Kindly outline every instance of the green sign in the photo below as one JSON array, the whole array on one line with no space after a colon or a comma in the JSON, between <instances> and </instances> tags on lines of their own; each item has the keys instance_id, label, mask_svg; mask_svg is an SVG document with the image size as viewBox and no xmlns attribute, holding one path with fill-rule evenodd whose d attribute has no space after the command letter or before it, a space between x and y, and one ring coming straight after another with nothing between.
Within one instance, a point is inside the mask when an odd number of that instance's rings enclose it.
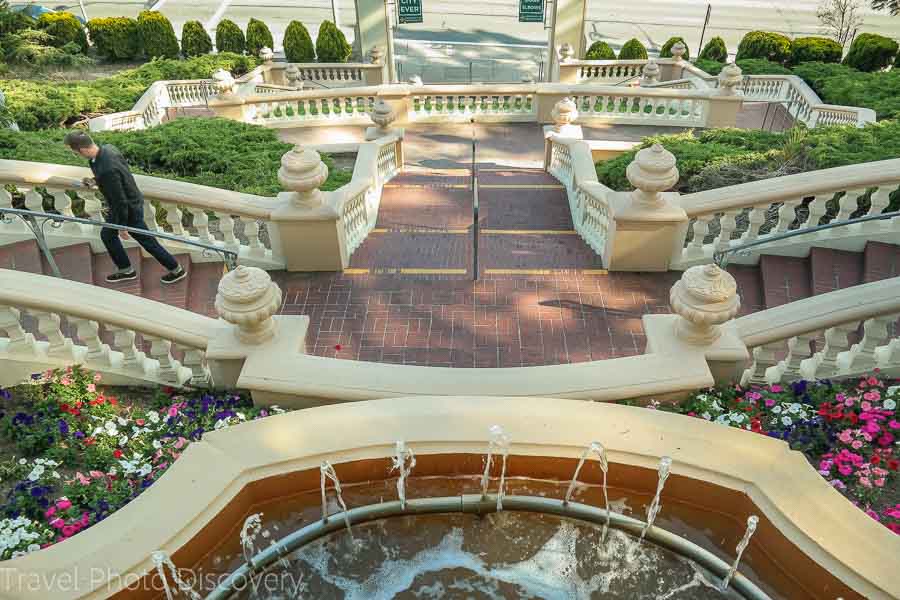
<instances>
[{"instance_id":1,"label":"green sign","mask_svg":"<svg viewBox=\"0 0 900 600\"><path fill-rule=\"evenodd\" d=\"M519 0L519 22L544 22L544 0Z\"/></svg>"},{"instance_id":2,"label":"green sign","mask_svg":"<svg viewBox=\"0 0 900 600\"><path fill-rule=\"evenodd\" d=\"M422 0L397 0L399 13L398 15L400 24L419 23L423 23L423 17Z\"/></svg>"}]
</instances>

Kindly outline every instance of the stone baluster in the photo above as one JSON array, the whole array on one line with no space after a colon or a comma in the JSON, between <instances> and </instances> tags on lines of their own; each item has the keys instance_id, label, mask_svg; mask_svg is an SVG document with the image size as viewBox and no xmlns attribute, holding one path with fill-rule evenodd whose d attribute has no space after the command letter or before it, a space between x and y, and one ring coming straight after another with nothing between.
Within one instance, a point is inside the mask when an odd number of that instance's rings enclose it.
<instances>
[{"instance_id":1,"label":"stone baluster","mask_svg":"<svg viewBox=\"0 0 900 600\"><path fill-rule=\"evenodd\" d=\"M776 356L777 352L783 347L784 341L779 341L754 348L752 354L753 362L749 368L745 371L741 380L741 385L745 386L750 385L764 385L770 382L767 373L769 369L778 363ZM770 380L774 383L775 379Z\"/></svg>"},{"instance_id":2,"label":"stone baluster","mask_svg":"<svg viewBox=\"0 0 900 600\"><path fill-rule=\"evenodd\" d=\"M866 193L868 189L855 189L851 190L847 190L845 194L840 200L840 210L835 218L836 222L845 221L851 218L851 216L858 208L858 198ZM837 235L844 235L837 231L833 231Z\"/></svg>"},{"instance_id":3,"label":"stone baluster","mask_svg":"<svg viewBox=\"0 0 900 600\"><path fill-rule=\"evenodd\" d=\"M54 198L54 207L62 216L71 217L75 216L72 210L72 201L68 194L65 190L48 190ZM77 223L67 222L62 224L61 230L64 234L73 235L77 235L81 233L81 226Z\"/></svg>"},{"instance_id":4,"label":"stone baluster","mask_svg":"<svg viewBox=\"0 0 900 600\"><path fill-rule=\"evenodd\" d=\"M113 345L114 349L122 353L123 359L121 367L125 370L143 376L146 372L146 354L138 349L136 343L136 333L130 329L107 325L105 328L114 334L114 340Z\"/></svg>"},{"instance_id":5,"label":"stone baluster","mask_svg":"<svg viewBox=\"0 0 900 600\"><path fill-rule=\"evenodd\" d=\"M84 211L88 216L89 219L95 221L103 221L103 206L96 193L91 191L85 192L79 191L78 195L84 202ZM148 228L150 225L148 222Z\"/></svg>"},{"instance_id":6,"label":"stone baluster","mask_svg":"<svg viewBox=\"0 0 900 600\"><path fill-rule=\"evenodd\" d=\"M217 213L218 219L219 229L222 234L225 247L231 249L239 250L240 244L234 233L235 227L235 222L231 215L224 213Z\"/></svg>"},{"instance_id":7,"label":"stone baluster","mask_svg":"<svg viewBox=\"0 0 900 600\"><path fill-rule=\"evenodd\" d=\"M74 362L76 360L76 356L72 340L66 337L61 330L61 319L58 314L47 312L29 310L28 312L38 320L38 331L48 340L48 356Z\"/></svg>"},{"instance_id":8,"label":"stone baluster","mask_svg":"<svg viewBox=\"0 0 900 600\"><path fill-rule=\"evenodd\" d=\"M170 226L172 234L179 236L185 236L185 233L183 225L183 212L176 204L167 204L163 207L166 209L166 221Z\"/></svg>"},{"instance_id":9,"label":"stone baluster","mask_svg":"<svg viewBox=\"0 0 900 600\"><path fill-rule=\"evenodd\" d=\"M246 218L246 223L244 227L244 235L248 238L249 250L249 255L255 257L263 257L266 253L266 249L260 239L260 227L258 221L252 217Z\"/></svg>"},{"instance_id":10,"label":"stone baluster","mask_svg":"<svg viewBox=\"0 0 900 600\"><path fill-rule=\"evenodd\" d=\"M285 71L286 82L288 86L295 90L303 90L303 83L301 74L299 68L294 64L290 64Z\"/></svg>"},{"instance_id":11,"label":"stone baluster","mask_svg":"<svg viewBox=\"0 0 900 600\"><path fill-rule=\"evenodd\" d=\"M871 206L868 215L872 216L880 214L889 206L891 189L885 186L881 186L874 191L870 198ZM862 224L863 231L870 233L876 233L880 232L887 226L889 226L890 221L880 221L874 220Z\"/></svg>"},{"instance_id":12,"label":"stone baluster","mask_svg":"<svg viewBox=\"0 0 900 600\"><path fill-rule=\"evenodd\" d=\"M150 200L145 198L144 204L145 220L149 231L159 231L159 226L157 222L157 210L155 205Z\"/></svg>"},{"instance_id":13,"label":"stone baluster","mask_svg":"<svg viewBox=\"0 0 900 600\"><path fill-rule=\"evenodd\" d=\"M810 343L818 337L819 331L792 337L788 342L788 354L786 358L779 363L779 380L789 382L804 378L801 371L802 362L810 357L813 353Z\"/></svg>"},{"instance_id":14,"label":"stone baluster","mask_svg":"<svg viewBox=\"0 0 900 600\"><path fill-rule=\"evenodd\" d=\"M11 354L33 355L37 353L37 345L34 337L31 333L27 333L22 326L20 321L21 313L18 309L8 306L0 306L0 331L4 331L9 341L6 346L6 351Z\"/></svg>"},{"instance_id":15,"label":"stone baluster","mask_svg":"<svg viewBox=\"0 0 900 600\"><path fill-rule=\"evenodd\" d=\"M885 344L890 337L888 327L897 319L897 315L889 315L866 320L863 325L864 336L860 342L853 345L845 357L840 357L843 371L852 374L867 373L879 365L876 355L876 349Z\"/></svg>"},{"instance_id":16,"label":"stone baluster","mask_svg":"<svg viewBox=\"0 0 900 600\"><path fill-rule=\"evenodd\" d=\"M737 218L740 213L739 209L722 215L719 220L720 226L720 232L715 241L715 250L719 252L725 251L730 248L732 234L737 228Z\"/></svg>"},{"instance_id":17,"label":"stone baluster","mask_svg":"<svg viewBox=\"0 0 900 600\"><path fill-rule=\"evenodd\" d=\"M786 232L797 217L796 212L796 208L802 204L802 199L785 201L778 210L778 221L775 228L770 232L774 234Z\"/></svg>"},{"instance_id":18,"label":"stone baluster","mask_svg":"<svg viewBox=\"0 0 900 600\"><path fill-rule=\"evenodd\" d=\"M876 350L876 356L879 367L883 370L900 366L900 338L895 337L886 345L881 347Z\"/></svg>"},{"instance_id":19,"label":"stone baluster","mask_svg":"<svg viewBox=\"0 0 900 600\"><path fill-rule=\"evenodd\" d=\"M44 213L43 204L43 195L34 188L29 188L25 193L24 200L25 208L30 211Z\"/></svg>"},{"instance_id":20,"label":"stone baluster","mask_svg":"<svg viewBox=\"0 0 900 600\"><path fill-rule=\"evenodd\" d=\"M166 382L178 385L182 384L184 380L181 371L182 367L180 362L174 358L171 352L172 348L172 342L168 340L155 336L143 334L143 338L151 342L150 351L150 356L158 362L158 369L157 374L160 379Z\"/></svg>"},{"instance_id":21,"label":"stone baluster","mask_svg":"<svg viewBox=\"0 0 900 600\"><path fill-rule=\"evenodd\" d=\"M87 348L86 361L96 365L108 366L111 365L110 356L110 349L108 345L103 343L99 334L99 325L97 321L83 318L69 317L68 319L76 328L76 334L78 338Z\"/></svg>"},{"instance_id":22,"label":"stone baluster","mask_svg":"<svg viewBox=\"0 0 900 600\"><path fill-rule=\"evenodd\" d=\"M740 299L737 293L737 284L732 275L713 264L689 267L670 291L670 304L674 313L681 317L676 321L675 333L678 338L693 345L710 345L721 337L720 325L733 318L740 309Z\"/></svg>"},{"instance_id":23,"label":"stone baluster","mask_svg":"<svg viewBox=\"0 0 900 600\"><path fill-rule=\"evenodd\" d=\"M215 309L220 317L235 326L234 335L241 343L255 345L269 341L276 334L276 324L272 316L280 309L282 296L280 289L264 270L253 267L240 266L223 277L219 284L215 302Z\"/></svg>"},{"instance_id":24,"label":"stone baluster","mask_svg":"<svg viewBox=\"0 0 900 600\"><path fill-rule=\"evenodd\" d=\"M215 241L209 230L209 218L204 209L198 208L189 208L192 218L193 227L196 231L197 239L202 242L209 243Z\"/></svg>"},{"instance_id":25,"label":"stone baluster","mask_svg":"<svg viewBox=\"0 0 900 600\"><path fill-rule=\"evenodd\" d=\"M692 226L693 237L686 247L683 255L687 258L700 258L704 256L704 252L703 248L705 238L710 234L710 227L715 218L714 214L706 214L697 216Z\"/></svg>"},{"instance_id":26,"label":"stone baluster","mask_svg":"<svg viewBox=\"0 0 900 600\"><path fill-rule=\"evenodd\" d=\"M368 142L391 134L393 131L390 126L397 118L396 111L386 102L382 98L378 98L373 109L369 114L370 119L374 122L377 127L370 127L366 129L365 138Z\"/></svg>"},{"instance_id":27,"label":"stone baluster","mask_svg":"<svg viewBox=\"0 0 900 600\"><path fill-rule=\"evenodd\" d=\"M2 224L4 230L10 233L21 232L27 231L27 226L17 217L6 215L0 215L0 224ZM0 208L13 208L12 204L13 198L12 194L1 186L0 187Z\"/></svg>"},{"instance_id":28,"label":"stone baluster","mask_svg":"<svg viewBox=\"0 0 900 600\"><path fill-rule=\"evenodd\" d=\"M813 228L819 225L821 220L825 215L827 211L827 204L825 201L815 197L808 206L809 214L807 221L805 222L806 228Z\"/></svg>"},{"instance_id":29,"label":"stone baluster","mask_svg":"<svg viewBox=\"0 0 900 600\"><path fill-rule=\"evenodd\" d=\"M754 240L759 236L759 232L766 219L766 213L767 207L761 206L753 206L749 212L748 217L748 228L741 236L740 241L743 243L749 242Z\"/></svg>"},{"instance_id":30,"label":"stone baluster","mask_svg":"<svg viewBox=\"0 0 900 600\"><path fill-rule=\"evenodd\" d=\"M210 371L206 362L205 353L203 350L177 344L176 347L183 352L183 356L182 365L191 370L191 385L202 387L208 386L211 381Z\"/></svg>"},{"instance_id":31,"label":"stone baluster","mask_svg":"<svg viewBox=\"0 0 900 600\"><path fill-rule=\"evenodd\" d=\"M806 379L830 378L840 373L840 366L838 360L839 355L849 349L848 334L856 330L858 323L850 323L836 326L825 330L825 346L821 351L801 364L801 369Z\"/></svg>"}]
</instances>

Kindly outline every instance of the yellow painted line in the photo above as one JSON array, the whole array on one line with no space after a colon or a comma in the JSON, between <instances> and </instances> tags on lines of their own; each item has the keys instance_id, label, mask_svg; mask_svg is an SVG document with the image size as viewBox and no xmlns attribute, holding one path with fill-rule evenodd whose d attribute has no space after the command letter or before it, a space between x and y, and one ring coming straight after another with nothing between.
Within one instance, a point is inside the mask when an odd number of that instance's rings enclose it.
<instances>
[{"instance_id":1,"label":"yellow painted line","mask_svg":"<svg viewBox=\"0 0 900 600\"><path fill-rule=\"evenodd\" d=\"M470 233L465 229L430 229L424 228L404 227L402 228L393 229L385 228L376 228L372 230L372 233L382 234L389 233L413 233L436 234L446 234L457 235Z\"/></svg>"},{"instance_id":2,"label":"yellow painted line","mask_svg":"<svg viewBox=\"0 0 900 600\"><path fill-rule=\"evenodd\" d=\"M561 190L566 188L562 185L556 184L479 184L479 187L491 189L525 189L548 190Z\"/></svg>"},{"instance_id":3,"label":"yellow painted line","mask_svg":"<svg viewBox=\"0 0 900 600\"><path fill-rule=\"evenodd\" d=\"M430 274L463 275L468 273L468 269L448 268L431 269L425 268L402 268L398 271L403 274Z\"/></svg>"},{"instance_id":4,"label":"yellow painted line","mask_svg":"<svg viewBox=\"0 0 900 600\"><path fill-rule=\"evenodd\" d=\"M485 274L490 275L552 275L564 273L579 272L583 274L598 275L604 275L608 274L608 270L598 269L509 269L485 269Z\"/></svg>"},{"instance_id":5,"label":"yellow painted line","mask_svg":"<svg viewBox=\"0 0 900 600\"><path fill-rule=\"evenodd\" d=\"M415 189L435 188L454 189L469 189L471 186L467 184L455 184L433 183L427 184L385 184L382 188L392 188Z\"/></svg>"},{"instance_id":6,"label":"yellow painted line","mask_svg":"<svg viewBox=\"0 0 900 600\"><path fill-rule=\"evenodd\" d=\"M369 274L370 270L363 268L347 268L343 270L343 274L348 275L358 275Z\"/></svg>"},{"instance_id":7,"label":"yellow painted line","mask_svg":"<svg viewBox=\"0 0 900 600\"><path fill-rule=\"evenodd\" d=\"M361 268L349 268L344 270L342 274L349 275L388 274L425 275L465 275L468 273L467 269L447 268L400 268L380 267L375 269Z\"/></svg>"},{"instance_id":8,"label":"yellow painted line","mask_svg":"<svg viewBox=\"0 0 900 600\"><path fill-rule=\"evenodd\" d=\"M577 235L576 230L516 230L494 229L481 229L480 232L489 235Z\"/></svg>"}]
</instances>

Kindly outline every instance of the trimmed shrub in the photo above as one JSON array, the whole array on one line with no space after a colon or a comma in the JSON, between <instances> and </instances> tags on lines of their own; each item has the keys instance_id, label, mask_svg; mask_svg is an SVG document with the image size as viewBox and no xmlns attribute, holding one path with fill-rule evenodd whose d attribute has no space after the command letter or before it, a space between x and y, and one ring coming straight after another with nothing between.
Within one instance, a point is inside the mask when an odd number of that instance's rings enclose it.
<instances>
[{"instance_id":1,"label":"trimmed shrub","mask_svg":"<svg viewBox=\"0 0 900 600\"><path fill-rule=\"evenodd\" d=\"M843 53L843 48L839 43L829 38L817 37L803 37L792 40L790 64L795 65L806 62L840 63Z\"/></svg>"},{"instance_id":2,"label":"trimmed shrub","mask_svg":"<svg viewBox=\"0 0 900 600\"><path fill-rule=\"evenodd\" d=\"M726 65L725 63L702 58L698 58L693 61L693 65L711 75L717 75Z\"/></svg>"},{"instance_id":3,"label":"trimmed shrub","mask_svg":"<svg viewBox=\"0 0 900 600\"><path fill-rule=\"evenodd\" d=\"M137 17L137 26L138 38L142 54L148 58L178 58L180 50L177 39L171 22L161 13L154 11L142 11Z\"/></svg>"},{"instance_id":4,"label":"trimmed shrub","mask_svg":"<svg viewBox=\"0 0 900 600\"><path fill-rule=\"evenodd\" d=\"M244 35L240 28L231 20L225 19L217 23L215 43L217 52L226 52L238 54L243 54L246 48L246 44Z\"/></svg>"},{"instance_id":5,"label":"trimmed shrub","mask_svg":"<svg viewBox=\"0 0 900 600\"><path fill-rule=\"evenodd\" d=\"M859 71L845 65L817 63L805 63L795 67L794 73L804 79L822 99L825 103L861 107L872 109L880 120L900 118L900 71L896 70L868 73Z\"/></svg>"},{"instance_id":6,"label":"trimmed shrub","mask_svg":"<svg viewBox=\"0 0 900 600\"><path fill-rule=\"evenodd\" d=\"M182 52L185 57L190 57L206 55L212 52L212 40L207 32L199 21L193 20L184 23L182 33L181 42Z\"/></svg>"},{"instance_id":7,"label":"trimmed shrub","mask_svg":"<svg viewBox=\"0 0 900 600\"><path fill-rule=\"evenodd\" d=\"M614 51L606 42L601 41L596 41L589 48L585 56L585 60L613 60L617 58Z\"/></svg>"},{"instance_id":8,"label":"trimmed shrub","mask_svg":"<svg viewBox=\"0 0 900 600\"><path fill-rule=\"evenodd\" d=\"M246 48L249 55L258 56L260 51L263 47L274 48L274 43L272 35L266 24L256 19L252 18L248 21L246 36Z\"/></svg>"},{"instance_id":9,"label":"trimmed shrub","mask_svg":"<svg viewBox=\"0 0 900 600\"><path fill-rule=\"evenodd\" d=\"M659 54L659 58L672 58L671 48L677 43L680 42L685 45L686 51L683 57L685 61L690 59L690 51L688 46L683 37L671 37L661 48Z\"/></svg>"},{"instance_id":10,"label":"trimmed shrub","mask_svg":"<svg viewBox=\"0 0 900 600\"><path fill-rule=\"evenodd\" d=\"M87 36L80 22L71 13L65 12L43 13L37 21L37 27L52 36L50 43L53 47L61 48L71 43L76 44L82 53L86 53L88 48Z\"/></svg>"},{"instance_id":11,"label":"trimmed shrub","mask_svg":"<svg viewBox=\"0 0 900 600\"><path fill-rule=\"evenodd\" d=\"M721 63L725 63L728 57L728 53L726 45L723 39L717 36L712 38L704 47L699 58L706 60L715 61Z\"/></svg>"},{"instance_id":12,"label":"trimmed shrub","mask_svg":"<svg viewBox=\"0 0 900 600\"><path fill-rule=\"evenodd\" d=\"M793 74L791 70L777 63L762 59L748 59L735 62L742 70L743 75L786 75Z\"/></svg>"},{"instance_id":13,"label":"trimmed shrub","mask_svg":"<svg viewBox=\"0 0 900 600\"><path fill-rule=\"evenodd\" d=\"M858 70L868 72L879 71L892 64L898 52L898 43L890 38L870 33L865 33L859 35L852 43L849 51L843 63Z\"/></svg>"},{"instance_id":14,"label":"trimmed shrub","mask_svg":"<svg viewBox=\"0 0 900 600\"><path fill-rule=\"evenodd\" d=\"M779 33L758 31L751 31L744 36L739 45L736 60L753 59L765 59L775 63L783 64L789 60L791 51L791 42L789 38Z\"/></svg>"},{"instance_id":15,"label":"trimmed shrub","mask_svg":"<svg viewBox=\"0 0 900 600\"><path fill-rule=\"evenodd\" d=\"M290 63L306 63L315 61L315 49L310 35L307 29L301 22L295 20L290 22L285 31L283 43L286 60Z\"/></svg>"},{"instance_id":16,"label":"trimmed shrub","mask_svg":"<svg viewBox=\"0 0 900 600\"><path fill-rule=\"evenodd\" d=\"M87 28L91 37L91 41L100 56L107 60L126 60L135 58L139 53L137 30L137 20L125 17L94 18L87 22Z\"/></svg>"},{"instance_id":17,"label":"trimmed shrub","mask_svg":"<svg viewBox=\"0 0 900 600\"><path fill-rule=\"evenodd\" d=\"M45 129L67 125L83 120L87 116L129 110L153 82L160 80L209 78L217 69L224 68L238 77L258 65L258 60L241 55L222 53L183 60L160 59L149 62L138 68L125 70L106 78L92 81L56 82L37 80L8 79L0 80L0 88L5 92L11 115L23 130Z\"/></svg>"},{"instance_id":18,"label":"trimmed shrub","mask_svg":"<svg viewBox=\"0 0 900 600\"><path fill-rule=\"evenodd\" d=\"M328 63L339 63L346 62L352 51L351 47L343 33L331 21L324 21L320 27L317 37L316 44L316 52L319 62Z\"/></svg>"},{"instance_id":19,"label":"trimmed shrub","mask_svg":"<svg viewBox=\"0 0 900 600\"><path fill-rule=\"evenodd\" d=\"M618 59L623 60L633 60L648 59L648 54L646 48L640 41L635 38L632 38L623 45L619 53Z\"/></svg>"}]
</instances>

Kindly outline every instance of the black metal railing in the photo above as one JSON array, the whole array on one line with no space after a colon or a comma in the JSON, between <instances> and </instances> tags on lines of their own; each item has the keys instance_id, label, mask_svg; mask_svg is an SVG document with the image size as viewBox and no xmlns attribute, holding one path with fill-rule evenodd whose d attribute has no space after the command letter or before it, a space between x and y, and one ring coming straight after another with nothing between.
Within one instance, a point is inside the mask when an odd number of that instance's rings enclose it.
<instances>
[{"instance_id":1,"label":"black metal railing","mask_svg":"<svg viewBox=\"0 0 900 600\"><path fill-rule=\"evenodd\" d=\"M765 237L731 247L725 250L714 252L713 257L715 264L724 269L728 263L728 255L732 254L743 255L750 255L749 249L786 239L797 237L835 228L850 226L856 224L879 220L886 220L900 217L900 211L883 213L842 221L834 221L814 227L803 229L798 229L772 235L766 235Z\"/></svg>"},{"instance_id":2,"label":"black metal railing","mask_svg":"<svg viewBox=\"0 0 900 600\"><path fill-rule=\"evenodd\" d=\"M56 263L46 239L44 229L48 224L55 229L62 227L65 223L74 223L94 226L154 237L158 239L171 241L202 249L203 254L214 253L220 255L228 271L233 270L237 265L238 253L219 246L167 233L114 224L77 217L70 217L64 215L11 208L0 208L0 222L10 223L13 217L19 218L34 234L36 241L54 276L62 278L61 273Z\"/></svg>"}]
</instances>

